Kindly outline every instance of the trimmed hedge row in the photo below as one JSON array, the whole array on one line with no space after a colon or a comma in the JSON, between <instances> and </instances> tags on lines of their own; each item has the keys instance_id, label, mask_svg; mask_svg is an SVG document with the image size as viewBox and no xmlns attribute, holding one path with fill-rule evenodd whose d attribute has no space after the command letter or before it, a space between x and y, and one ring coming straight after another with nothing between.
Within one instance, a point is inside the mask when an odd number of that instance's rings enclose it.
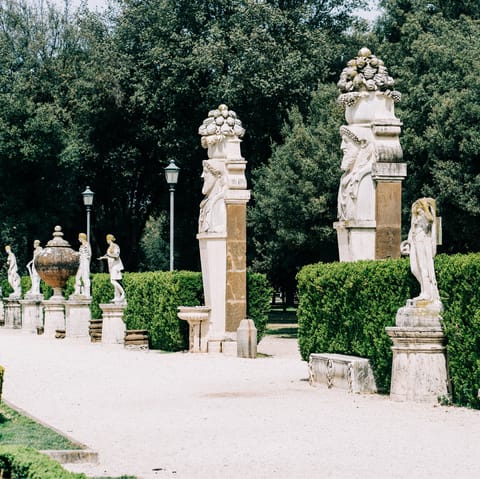
<instances>
[{"instance_id":1,"label":"trimmed hedge row","mask_svg":"<svg viewBox=\"0 0 480 479\"><path fill-rule=\"evenodd\" d=\"M125 311L125 318L127 329L148 329L151 348L172 351L188 349L188 323L177 318L177 306L195 306L203 304L203 289L201 273L184 271L166 272L126 273L123 276L123 285L125 289L128 305ZM265 275L254 273L247 273L248 310L247 314L256 324L258 341L264 335L270 307L270 301L272 290L267 281ZM101 311L98 304L108 302L113 296L113 288L110 282L108 274L95 274L92 278L92 318L101 318Z\"/></svg>"},{"instance_id":2,"label":"trimmed hedge row","mask_svg":"<svg viewBox=\"0 0 480 479\"><path fill-rule=\"evenodd\" d=\"M23 446L9 446L0 446L0 468L3 472L2 477L8 477L12 479L88 479L83 473L74 473L67 471L57 462L32 448Z\"/></svg>"},{"instance_id":3,"label":"trimmed hedge row","mask_svg":"<svg viewBox=\"0 0 480 479\"><path fill-rule=\"evenodd\" d=\"M188 322L177 319L177 306L194 306L203 304L203 289L201 273L184 271L164 272L124 273L122 282L126 293L128 305L125 311L125 320L127 329L148 329L151 348L172 351L188 349ZM255 321L258 342L263 337L266 327L271 298L273 291L268 283L265 275L257 273L247 273L248 317ZM109 274L101 273L91 275L92 302L91 307L92 319L101 319L102 313L99 304L109 302L114 296L113 287L110 282ZM69 277L64 293L67 299L74 290L74 277ZM41 288L46 300L52 295L52 289L41 281ZM30 277L22 277L22 291L23 295L30 287ZM1 284L5 297L12 291L5 279Z\"/></svg>"},{"instance_id":4,"label":"trimmed hedge row","mask_svg":"<svg viewBox=\"0 0 480 479\"><path fill-rule=\"evenodd\" d=\"M297 313L299 321L299 344L303 359L308 360L310 353L325 352L356 355L369 358L376 378L378 389L388 392L390 387L392 356L390 339L385 331L385 327L395 325L396 311L406 304L406 300L418 295L419 285L411 273L408 259L377 261L363 261L352 263L315 264L304 267L297 276L298 284L299 307ZM480 385L480 287L480 254L463 255L439 255L435 261L440 295L444 304L443 325L447 341L448 368L453 390L453 402L459 405L480 408L480 401L477 396Z\"/></svg>"}]
</instances>

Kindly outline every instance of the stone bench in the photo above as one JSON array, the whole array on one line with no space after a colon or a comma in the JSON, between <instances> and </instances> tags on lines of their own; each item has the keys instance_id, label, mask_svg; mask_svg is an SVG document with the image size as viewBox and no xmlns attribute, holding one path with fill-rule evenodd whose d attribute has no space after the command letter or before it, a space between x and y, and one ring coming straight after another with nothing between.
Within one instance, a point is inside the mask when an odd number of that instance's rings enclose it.
<instances>
[{"instance_id":1,"label":"stone bench","mask_svg":"<svg viewBox=\"0 0 480 479\"><path fill-rule=\"evenodd\" d=\"M91 342L101 342L102 336L102 326L103 322L102 319L93 319L89 321L89 333Z\"/></svg>"},{"instance_id":2,"label":"stone bench","mask_svg":"<svg viewBox=\"0 0 480 479\"><path fill-rule=\"evenodd\" d=\"M309 381L312 386L321 384L325 385L329 388L339 388L354 393L376 393L377 390L373 373L368 359L340 354L318 353L311 353L309 361Z\"/></svg>"}]
</instances>

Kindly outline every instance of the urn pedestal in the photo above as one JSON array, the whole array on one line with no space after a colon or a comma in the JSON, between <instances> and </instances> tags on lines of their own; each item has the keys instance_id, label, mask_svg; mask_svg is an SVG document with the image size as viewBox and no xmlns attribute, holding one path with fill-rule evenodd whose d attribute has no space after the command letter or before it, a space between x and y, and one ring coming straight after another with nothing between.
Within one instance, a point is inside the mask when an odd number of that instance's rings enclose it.
<instances>
[{"instance_id":1,"label":"urn pedestal","mask_svg":"<svg viewBox=\"0 0 480 479\"><path fill-rule=\"evenodd\" d=\"M56 338L56 331L65 331L65 300L62 298L56 298L52 297L50 300L44 301L42 303L44 310L44 337L49 338Z\"/></svg>"}]
</instances>

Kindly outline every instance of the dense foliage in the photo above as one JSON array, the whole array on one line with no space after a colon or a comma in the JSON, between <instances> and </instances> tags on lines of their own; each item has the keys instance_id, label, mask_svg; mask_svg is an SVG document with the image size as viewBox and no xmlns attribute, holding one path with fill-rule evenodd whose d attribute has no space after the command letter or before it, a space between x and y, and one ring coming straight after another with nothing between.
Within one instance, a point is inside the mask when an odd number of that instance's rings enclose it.
<instances>
[{"instance_id":1,"label":"dense foliage","mask_svg":"<svg viewBox=\"0 0 480 479\"><path fill-rule=\"evenodd\" d=\"M299 289L299 341L302 357L307 360L311 352L326 352L348 354L369 358L380 390L389 391L392 359L391 341L385 331L385 327L395 325L396 310L405 305L406 300L418 295L418 283L410 273L408 260L365 261L352 263L315 264L304 267L298 275ZM437 279L441 298L444 305L443 326L447 341L448 368L453 390L453 401L457 404L480 408L478 393L480 386L480 292L475 286L480 278L480 254L464 255L439 255L436 259Z\"/></svg>"},{"instance_id":2,"label":"dense foliage","mask_svg":"<svg viewBox=\"0 0 480 479\"><path fill-rule=\"evenodd\" d=\"M87 479L83 473L74 473L67 471L56 461L30 447L18 446L7 446L0 446L0 468L3 472L3 477L8 477L14 479Z\"/></svg>"},{"instance_id":3,"label":"dense foliage","mask_svg":"<svg viewBox=\"0 0 480 479\"><path fill-rule=\"evenodd\" d=\"M128 273L124 274L123 283L128 301L124 317L127 329L148 329L151 348L172 351L188 349L188 323L177 318L178 306L195 306L203 304L203 290L201 274L196 272L176 271L170 272ZM264 274L250 273L247 276L247 286L248 304L247 316L255 321L258 341L264 336L272 292ZM101 318L102 314L99 304L109 302L113 296L113 288L107 274L95 274L92 278L92 290L93 294L91 310L93 318Z\"/></svg>"}]
</instances>

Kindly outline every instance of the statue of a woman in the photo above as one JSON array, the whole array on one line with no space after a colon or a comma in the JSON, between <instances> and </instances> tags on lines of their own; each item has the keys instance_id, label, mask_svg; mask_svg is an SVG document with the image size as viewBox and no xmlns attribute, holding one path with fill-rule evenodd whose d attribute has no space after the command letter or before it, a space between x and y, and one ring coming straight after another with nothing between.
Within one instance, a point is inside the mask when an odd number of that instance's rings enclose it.
<instances>
[{"instance_id":1,"label":"statue of a woman","mask_svg":"<svg viewBox=\"0 0 480 479\"><path fill-rule=\"evenodd\" d=\"M26 298L41 295L40 288L40 283L41 279L36 269L35 264L35 260L39 253L40 253L44 250L40 245L40 241L35 239L33 246L34 246L33 257L27 264L26 267L29 273L31 281L31 287L29 291L25 295Z\"/></svg>"},{"instance_id":2,"label":"statue of a woman","mask_svg":"<svg viewBox=\"0 0 480 479\"><path fill-rule=\"evenodd\" d=\"M224 189L225 183L222 171L214 166L211 160L204 160L202 177L204 181L202 192L205 196L200 204L199 227L199 233L210 232L214 232L221 233L226 232L226 211L224 199Z\"/></svg>"},{"instance_id":3,"label":"statue of a woman","mask_svg":"<svg viewBox=\"0 0 480 479\"><path fill-rule=\"evenodd\" d=\"M8 281L13 290L13 292L8 297L12 299L16 299L21 297L21 280L18 271L16 258L9 245L5 246L5 250L8 256L7 260L8 268Z\"/></svg>"},{"instance_id":4,"label":"statue of a woman","mask_svg":"<svg viewBox=\"0 0 480 479\"><path fill-rule=\"evenodd\" d=\"M78 240L80 241L79 254L80 254L79 267L76 274L75 281L75 289L74 294L88 298L91 296L90 291L91 282L90 281L90 271L91 251L91 247L87 239L87 235L81 232L78 236Z\"/></svg>"},{"instance_id":5,"label":"statue of a woman","mask_svg":"<svg viewBox=\"0 0 480 479\"><path fill-rule=\"evenodd\" d=\"M120 247L115 242L115 237L111 234L107 234L106 239L109 246L105 255L99 258L99 260L106 259L108 263L111 284L114 286L114 297L112 301L114 303L125 303L125 292L120 282L122 278L123 264L120 257Z\"/></svg>"},{"instance_id":6,"label":"statue of a woman","mask_svg":"<svg viewBox=\"0 0 480 479\"><path fill-rule=\"evenodd\" d=\"M436 207L435 200L431 198L421 198L414 202L412 206L412 213L411 226L407 240L402 242L401 247L402 254L406 255L410 255L410 264L412 273L419 282L421 291L419 296L413 299L413 301L423 300L441 307L441 303L438 290L434 266L434 257L436 253Z\"/></svg>"}]
</instances>

